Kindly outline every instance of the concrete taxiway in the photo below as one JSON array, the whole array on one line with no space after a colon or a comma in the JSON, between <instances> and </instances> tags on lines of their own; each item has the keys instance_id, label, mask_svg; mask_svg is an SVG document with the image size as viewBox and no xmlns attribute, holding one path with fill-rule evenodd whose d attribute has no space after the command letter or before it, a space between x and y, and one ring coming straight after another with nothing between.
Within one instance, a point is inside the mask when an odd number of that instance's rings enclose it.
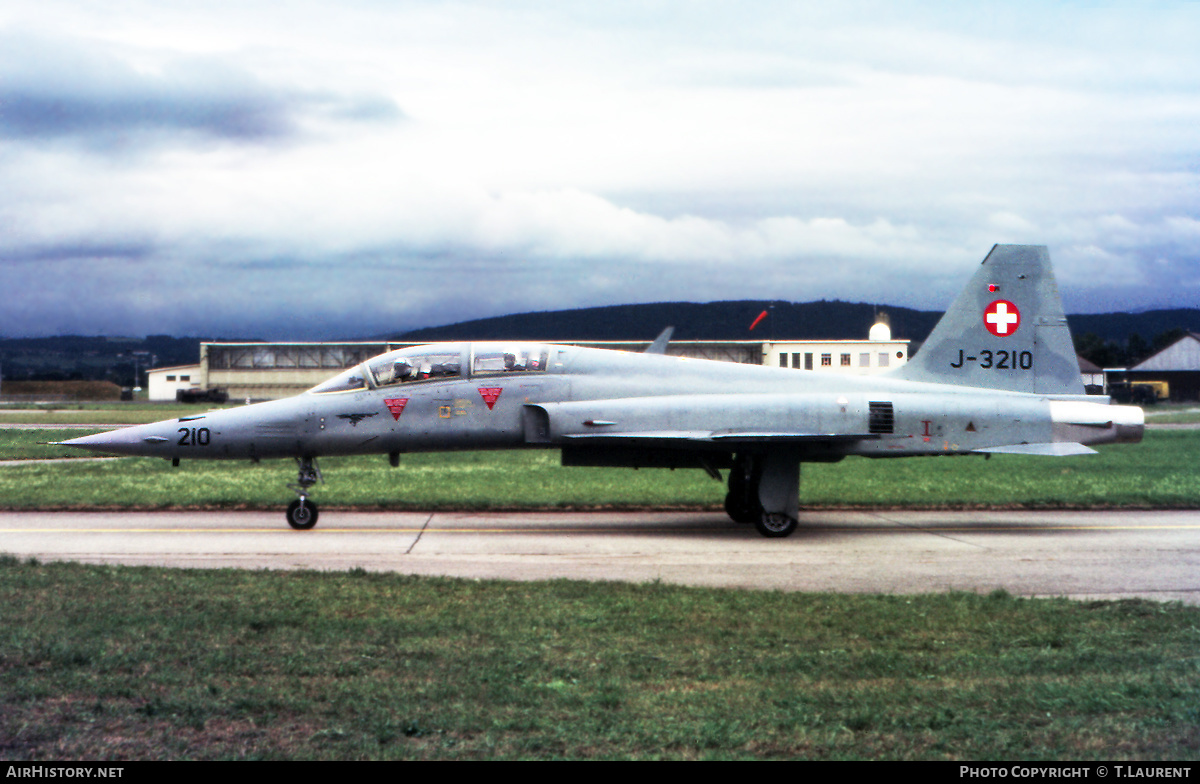
<instances>
[{"instance_id":1,"label":"concrete taxiway","mask_svg":"<svg viewBox=\"0 0 1200 784\"><path fill-rule=\"evenodd\" d=\"M1015 595L1113 599L1134 597L1200 604L1200 511L803 511L799 530L788 539L765 540L751 527L734 525L723 514L678 512L590 513L370 513L327 510L314 530L296 533L287 527L280 512L7 512L0 516L0 552L46 560L194 567L344 570L349 568L475 578L661 581L696 585L808 591L919 593L958 590L985 592L1001 588Z\"/></svg>"}]
</instances>

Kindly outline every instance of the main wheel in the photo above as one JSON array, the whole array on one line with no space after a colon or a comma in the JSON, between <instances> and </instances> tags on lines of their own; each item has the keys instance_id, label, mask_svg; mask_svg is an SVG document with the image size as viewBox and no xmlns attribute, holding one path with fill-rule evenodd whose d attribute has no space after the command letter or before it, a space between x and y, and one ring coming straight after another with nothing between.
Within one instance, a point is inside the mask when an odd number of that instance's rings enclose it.
<instances>
[{"instance_id":1,"label":"main wheel","mask_svg":"<svg viewBox=\"0 0 1200 784\"><path fill-rule=\"evenodd\" d=\"M295 530L309 530L315 526L318 518L318 512L316 506L310 501L306 499L296 499L289 505L286 515L288 524Z\"/></svg>"},{"instance_id":2,"label":"main wheel","mask_svg":"<svg viewBox=\"0 0 1200 784\"><path fill-rule=\"evenodd\" d=\"M741 524L749 524L756 523L762 512L761 507L755 504L748 503L744 493L741 494L730 492L726 494L724 508L729 517L735 522Z\"/></svg>"},{"instance_id":3,"label":"main wheel","mask_svg":"<svg viewBox=\"0 0 1200 784\"><path fill-rule=\"evenodd\" d=\"M725 497L724 507L726 512L733 521L740 524L756 524L763 511L759 498L758 487L761 471L755 464L752 458L738 454L728 477L728 492Z\"/></svg>"},{"instance_id":4,"label":"main wheel","mask_svg":"<svg viewBox=\"0 0 1200 784\"><path fill-rule=\"evenodd\" d=\"M764 512L755 523L760 534L769 538L779 538L786 537L793 533L798 524L797 520L783 513L776 513Z\"/></svg>"}]
</instances>

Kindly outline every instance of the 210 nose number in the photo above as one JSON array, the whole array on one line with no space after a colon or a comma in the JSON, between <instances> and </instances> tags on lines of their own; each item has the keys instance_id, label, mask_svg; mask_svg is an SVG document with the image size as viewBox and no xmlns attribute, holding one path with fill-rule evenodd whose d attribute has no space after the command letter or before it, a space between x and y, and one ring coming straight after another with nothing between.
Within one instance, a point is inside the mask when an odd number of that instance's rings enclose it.
<instances>
[{"instance_id":1,"label":"210 nose number","mask_svg":"<svg viewBox=\"0 0 1200 784\"><path fill-rule=\"evenodd\" d=\"M183 446L209 446L211 439L210 429L206 428L180 428L178 431L180 437L178 441L178 445Z\"/></svg>"}]
</instances>

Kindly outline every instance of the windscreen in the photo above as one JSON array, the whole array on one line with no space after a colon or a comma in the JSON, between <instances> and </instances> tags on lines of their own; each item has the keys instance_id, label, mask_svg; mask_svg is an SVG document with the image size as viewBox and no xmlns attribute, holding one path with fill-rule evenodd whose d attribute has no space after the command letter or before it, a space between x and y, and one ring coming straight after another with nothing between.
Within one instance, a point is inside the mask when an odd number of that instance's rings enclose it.
<instances>
[{"instance_id":1,"label":"windscreen","mask_svg":"<svg viewBox=\"0 0 1200 784\"><path fill-rule=\"evenodd\" d=\"M314 393L328 393L366 389L364 366L360 365L350 369L319 385L311 390Z\"/></svg>"},{"instance_id":2,"label":"windscreen","mask_svg":"<svg viewBox=\"0 0 1200 784\"><path fill-rule=\"evenodd\" d=\"M476 346L471 375L485 375L533 372L546 372L549 358L549 347L541 345L513 344L481 344Z\"/></svg>"},{"instance_id":3,"label":"windscreen","mask_svg":"<svg viewBox=\"0 0 1200 784\"><path fill-rule=\"evenodd\" d=\"M461 351L456 347L428 346L399 350L368 361L367 365L374 383L378 387L422 381L462 377L463 372Z\"/></svg>"},{"instance_id":4,"label":"windscreen","mask_svg":"<svg viewBox=\"0 0 1200 784\"><path fill-rule=\"evenodd\" d=\"M466 344L443 344L406 348L380 355L354 368L348 370L312 389L313 393L332 393L432 381L458 379L466 376L465 360L468 355ZM549 346L536 344L476 343L470 366L472 376L488 376L518 373L541 373L547 371L550 353Z\"/></svg>"}]
</instances>

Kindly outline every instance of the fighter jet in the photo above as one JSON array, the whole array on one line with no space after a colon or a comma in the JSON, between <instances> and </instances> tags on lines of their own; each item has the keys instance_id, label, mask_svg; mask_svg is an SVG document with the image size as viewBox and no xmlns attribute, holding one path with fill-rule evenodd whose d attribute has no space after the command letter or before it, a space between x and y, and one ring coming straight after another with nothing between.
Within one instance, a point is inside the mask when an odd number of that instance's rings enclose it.
<instances>
[{"instance_id":1,"label":"fighter jet","mask_svg":"<svg viewBox=\"0 0 1200 784\"><path fill-rule=\"evenodd\" d=\"M911 361L881 376L857 377L668 356L665 333L645 354L529 342L446 343L406 348L377 356L295 397L126 428L62 443L99 452L183 460L252 460L294 458L298 466L297 497L287 509L287 522L298 531L313 528L319 513L309 494L321 477L317 459L329 455L386 454L395 467L402 453L444 450L549 448L561 450L562 465L699 468L719 481L728 470L727 512L734 521L754 524L764 537L788 537L797 527L801 465L806 462L837 462L847 456L888 457L1007 453L1058 456L1092 453L1091 444L1141 441L1144 419L1140 407L1112 405L1108 398L1085 395L1074 349L1045 246L996 245Z\"/></svg>"}]
</instances>

